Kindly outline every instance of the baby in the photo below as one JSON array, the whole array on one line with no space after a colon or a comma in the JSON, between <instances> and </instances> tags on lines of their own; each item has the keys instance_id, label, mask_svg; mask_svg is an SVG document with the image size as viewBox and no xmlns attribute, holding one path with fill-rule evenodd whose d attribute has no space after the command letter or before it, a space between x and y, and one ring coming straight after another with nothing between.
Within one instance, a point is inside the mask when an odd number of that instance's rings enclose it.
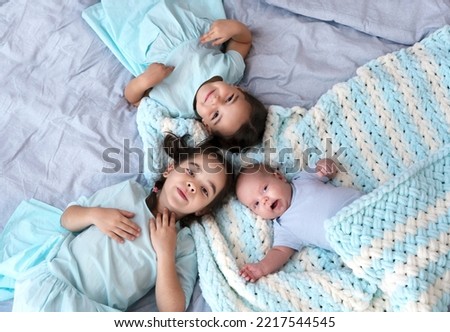
<instances>
[{"instance_id":1,"label":"baby","mask_svg":"<svg viewBox=\"0 0 450 332\"><path fill-rule=\"evenodd\" d=\"M245 264L240 271L240 275L248 281L254 282L264 276L278 271L296 251L307 245L315 245L328 250L332 250L326 238L324 224L326 220L332 217L341 209L363 195L363 193L353 188L337 187L327 182L337 174L337 164L331 159L320 159L316 165L315 173L310 173L303 171L295 175L291 183L279 172L264 164L256 164L245 168L241 171L236 183L236 190L237 198L257 215L263 218L273 220L274 232L273 246L261 261L253 264Z\"/></svg>"}]
</instances>

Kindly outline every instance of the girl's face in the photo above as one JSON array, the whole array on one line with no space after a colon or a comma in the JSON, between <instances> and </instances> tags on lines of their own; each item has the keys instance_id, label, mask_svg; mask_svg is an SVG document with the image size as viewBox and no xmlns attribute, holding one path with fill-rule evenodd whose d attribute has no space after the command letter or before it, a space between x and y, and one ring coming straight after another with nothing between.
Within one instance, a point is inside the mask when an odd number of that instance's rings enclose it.
<instances>
[{"instance_id":1,"label":"girl's face","mask_svg":"<svg viewBox=\"0 0 450 332\"><path fill-rule=\"evenodd\" d=\"M255 170L251 173L244 173L240 175L236 187L236 192L238 200L252 210L255 214L265 219L274 219L280 216L289 208L292 197L292 190L291 186L281 174L277 172L272 173L264 170Z\"/></svg>"},{"instance_id":2,"label":"girl's face","mask_svg":"<svg viewBox=\"0 0 450 332\"><path fill-rule=\"evenodd\" d=\"M224 137L232 136L245 122L249 121L251 106L246 100L244 94L239 88L222 81L206 81L198 90L196 94L196 110L207 130L212 134L217 133Z\"/></svg>"},{"instance_id":3,"label":"girl's face","mask_svg":"<svg viewBox=\"0 0 450 332\"><path fill-rule=\"evenodd\" d=\"M171 166L165 174L166 180L161 190L158 201L158 205L165 207L176 214L176 218L179 219L187 215L194 214L201 215L209 211L203 211L207 207L224 187L226 182L225 168L219 161L210 155L204 154L194 154L196 155L182 162L176 167Z\"/></svg>"}]
</instances>

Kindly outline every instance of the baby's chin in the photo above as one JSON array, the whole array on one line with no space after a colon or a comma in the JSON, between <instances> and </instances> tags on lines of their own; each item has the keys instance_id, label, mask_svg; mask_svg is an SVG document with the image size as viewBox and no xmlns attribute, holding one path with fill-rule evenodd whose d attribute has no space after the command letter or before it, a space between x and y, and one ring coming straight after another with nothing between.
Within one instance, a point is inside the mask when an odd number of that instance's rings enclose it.
<instances>
[{"instance_id":1,"label":"baby's chin","mask_svg":"<svg viewBox=\"0 0 450 332\"><path fill-rule=\"evenodd\" d=\"M260 215L258 216L264 219L270 220L274 220L280 217L284 213L272 213L274 214L266 215Z\"/></svg>"}]
</instances>

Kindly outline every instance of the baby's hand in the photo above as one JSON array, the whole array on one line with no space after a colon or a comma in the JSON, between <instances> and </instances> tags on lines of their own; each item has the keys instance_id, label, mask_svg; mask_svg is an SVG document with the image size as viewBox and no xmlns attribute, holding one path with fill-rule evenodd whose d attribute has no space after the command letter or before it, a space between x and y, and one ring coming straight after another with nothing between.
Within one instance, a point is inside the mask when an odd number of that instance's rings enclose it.
<instances>
[{"instance_id":1,"label":"baby's hand","mask_svg":"<svg viewBox=\"0 0 450 332\"><path fill-rule=\"evenodd\" d=\"M177 239L176 220L175 213L170 213L166 207L163 214L158 213L156 219L154 218L150 219L150 235L152 244L155 251L157 255L158 259L163 259L162 255L172 260L175 256L176 244Z\"/></svg>"},{"instance_id":2,"label":"baby's hand","mask_svg":"<svg viewBox=\"0 0 450 332\"><path fill-rule=\"evenodd\" d=\"M331 180L337 173L338 169L337 165L333 159L326 158L318 161L316 165L316 172L318 176L323 177L327 177Z\"/></svg>"},{"instance_id":3,"label":"baby's hand","mask_svg":"<svg viewBox=\"0 0 450 332\"><path fill-rule=\"evenodd\" d=\"M266 275L263 270L262 264L259 262L260 263L247 264L245 265L241 268L239 273L246 281L255 282L260 278Z\"/></svg>"},{"instance_id":4,"label":"baby's hand","mask_svg":"<svg viewBox=\"0 0 450 332\"><path fill-rule=\"evenodd\" d=\"M129 211L111 208L96 208L94 214L94 225L111 238L120 243L124 243L124 239L133 240L140 235L140 227L130 219L134 217L134 213Z\"/></svg>"},{"instance_id":5,"label":"baby's hand","mask_svg":"<svg viewBox=\"0 0 450 332\"><path fill-rule=\"evenodd\" d=\"M224 43L234 36L240 33L242 28L242 24L237 21L228 19L220 19L213 22L211 26L209 31L200 37L200 42L203 43L212 42L212 45L216 46Z\"/></svg>"}]
</instances>

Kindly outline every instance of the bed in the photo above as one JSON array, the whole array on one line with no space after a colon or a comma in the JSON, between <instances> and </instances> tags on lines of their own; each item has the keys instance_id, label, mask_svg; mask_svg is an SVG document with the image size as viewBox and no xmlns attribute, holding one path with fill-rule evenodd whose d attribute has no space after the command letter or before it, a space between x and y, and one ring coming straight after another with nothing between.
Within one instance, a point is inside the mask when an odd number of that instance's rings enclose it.
<instances>
[{"instance_id":1,"label":"bed","mask_svg":"<svg viewBox=\"0 0 450 332\"><path fill-rule=\"evenodd\" d=\"M439 59L439 69L431 68L438 77L429 79L440 86L430 103L418 107L432 110L439 120L426 119L440 129L428 135L432 144L422 150L411 147L403 150L392 141L376 148L379 154L388 146L390 151L400 151L401 157L393 155L389 164L379 172L376 153L351 166L361 168L361 172L338 177L337 184L354 184L369 194L365 203L344 212L329 224L331 232L343 236L335 241L339 255L308 248L297 254L284 270L258 284L247 284L237 276L238 266L245 261L259 259L270 245L271 225L257 219L231 198L215 218L205 218L204 223L193 228L199 250L199 282L188 310L193 311L332 311L402 310L443 311L450 305L449 202L447 196L434 193L436 227L427 229L426 233L437 235L444 247L434 261L440 264L422 263L438 272L442 283L430 300L419 301L403 289L394 287L398 282L397 276L380 276L371 264L356 258L349 243L353 243L344 226L344 221L360 223L364 204L377 211L391 211L400 201L391 200L389 210L383 202L386 195L398 197L397 191L405 194L402 202L411 200L409 193L442 184L441 192L448 190L448 158L450 98L448 73L450 55L444 27L450 23L450 4L448 0L383 1L306 1L268 0L253 1L223 0L226 17L239 19L248 25L254 36L253 47L246 61L247 67L241 86L260 98L270 109L264 144L291 149L281 164L279 157L271 156L269 160L286 170L294 165L296 151L309 144L326 148L328 133L338 129L327 126L323 113L336 112L336 118L353 108L365 109L357 103L335 103L349 86L371 99L376 91L368 92L358 84L383 77L372 75L383 61L399 59L413 44L433 36L425 46L433 50L443 45L433 59ZM143 158L150 143L137 128L137 111L123 99L123 88L132 76L81 16L81 12L98 1L93 0L61 1L0 0L0 93L1 163L0 232L4 227L9 217L22 200L34 198L62 209L75 197L91 194L97 190L132 177L144 182L146 178ZM151 293L129 310L155 311L154 301ZM335 139L331 144L337 151L339 145L356 146L360 153L371 147L360 140L341 142ZM403 137L395 131L370 136L374 140L394 135L399 143ZM1 311L10 311L11 302L1 302ZM417 284L414 277L402 282L405 287ZM263 158L263 145L256 149L255 158ZM425 122L413 123L424 136L423 128ZM435 182L427 182L432 168L435 173ZM343 155L343 162L351 160L353 151ZM354 123L370 123L369 119L356 118ZM416 57L427 57L414 48ZM395 86L390 84L392 94L398 93ZM420 288L438 282L432 279ZM417 195L417 202L423 201L424 197ZM404 79L395 81L403 87ZM405 155L413 156L403 163Z\"/></svg>"}]
</instances>

